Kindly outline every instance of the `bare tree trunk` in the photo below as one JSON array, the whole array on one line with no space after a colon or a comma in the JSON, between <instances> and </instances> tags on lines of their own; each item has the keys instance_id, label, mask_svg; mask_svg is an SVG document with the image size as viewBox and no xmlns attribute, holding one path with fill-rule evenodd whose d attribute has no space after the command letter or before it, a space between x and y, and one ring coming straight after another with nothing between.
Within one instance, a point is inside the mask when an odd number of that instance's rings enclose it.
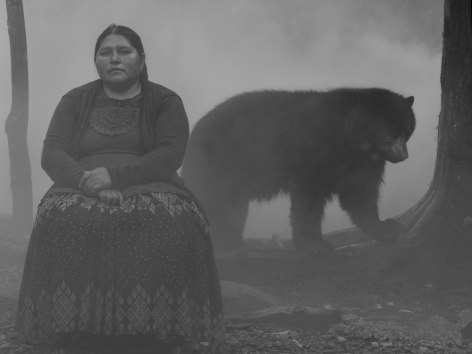
<instances>
[{"instance_id":1,"label":"bare tree trunk","mask_svg":"<svg viewBox=\"0 0 472 354\"><path fill-rule=\"evenodd\" d=\"M181 70L183 54L183 35L184 19L185 5L183 0L174 0L173 3L172 12L173 16L172 29L170 41L170 55L171 65L170 67L171 77L176 83L180 83L181 77Z\"/></svg>"},{"instance_id":2,"label":"bare tree trunk","mask_svg":"<svg viewBox=\"0 0 472 354\"><path fill-rule=\"evenodd\" d=\"M6 120L5 129L8 140L12 197L12 214L9 231L16 235L24 236L30 233L33 222L33 206L31 172L27 143L28 115L28 103L29 99L26 34L22 0L6 0L8 28L11 52L12 94L12 103L11 110Z\"/></svg>"},{"instance_id":3,"label":"bare tree trunk","mask_svg":"<svg viewBox=\"0 0 472 354\"><path fill-rule=\"evenodd\" d=\"M418 245L434 243L441 245L457 245L472 235L471 219L472 215L472 11L472 0L446 0L444 15L443 50L441 73L441 85L442 89L441 104L441 110L439 119L437 156L434 176L429 190L418 204L399 218L406 226L409 231L407 235L408 241Z\"/></svg>"}]
</instances>

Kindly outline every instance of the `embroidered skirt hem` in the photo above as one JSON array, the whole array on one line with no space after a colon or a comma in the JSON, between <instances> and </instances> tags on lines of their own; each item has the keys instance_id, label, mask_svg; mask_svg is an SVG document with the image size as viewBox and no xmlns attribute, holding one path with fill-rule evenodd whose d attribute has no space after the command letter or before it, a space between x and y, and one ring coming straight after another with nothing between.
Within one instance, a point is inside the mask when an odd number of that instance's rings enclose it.
<instances>
[{"instance_id":1,"label":"embroidered skirt hem","mask_svg":"<svg viewBox=\"0 0 472 354\"><path fill-rule=\"evenodd\" d=\"M166 341L180 341L201 344L211 352L221 352L221 340L223 333L222 301L207 222L199 206L191 197L172 193L147 192L130 195L121 206L109 206L96 199L73 193L49 193L41 200L28 248L18 306L17 327L29 343L46 343L54 341L61 334L80 333L111 336L149 336Z\"/></svg>"}]
</instances>

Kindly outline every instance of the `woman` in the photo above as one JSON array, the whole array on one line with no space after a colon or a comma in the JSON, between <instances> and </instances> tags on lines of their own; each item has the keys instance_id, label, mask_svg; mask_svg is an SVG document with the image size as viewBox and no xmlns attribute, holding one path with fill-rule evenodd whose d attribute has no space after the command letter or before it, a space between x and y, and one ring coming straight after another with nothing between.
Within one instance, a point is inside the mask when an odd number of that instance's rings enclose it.
<instances>
[{"instance_id":1,"label":"woman","mask_svg":"<svg viewBox=\"0 0 472 354\"><path fill-rule=\"evenodd\" d=\"M150 351L166 353L182 344L189 350L221 353L219 338L222 333L222 307L220 290L207 223L203 212L190 192L182 186L176 171L182 162L188 138L188 122L181 99L169 89L148 81L144 50L139 36L127 26L110 25L97 39L94 58L100 79L74 89L63 96L54 113L44 143L41 165L55 183L41 201L28 248L19 300L17 327L24 334L27 341L35 344L61 342L99 343L110 348L111 352L139 353L145 351L144 344Z\"/></svg>"}]
</instances>

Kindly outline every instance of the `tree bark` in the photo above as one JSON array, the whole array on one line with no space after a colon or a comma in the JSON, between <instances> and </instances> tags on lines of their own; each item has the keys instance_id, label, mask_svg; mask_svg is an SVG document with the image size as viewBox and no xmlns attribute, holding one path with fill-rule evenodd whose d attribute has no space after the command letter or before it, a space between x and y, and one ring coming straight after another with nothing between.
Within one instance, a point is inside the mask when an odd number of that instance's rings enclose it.
<instances>
[{"instance_id":1,"label":"tree bark","mask_svg":"<svg viewBox=\"0 0 472 354\"><path fill-rule=\"evenodd\" d=\"M5 131L7 135L9 152L12 199L12 213L9 231L15 235L25 236L30 233L33 222L33 202L32 191L31 168L27 145L28 111L29 96L28 83L27 53L26 34L22 0L6 0L8 29L10 41L11 57L12 101L11 110L6 120Z\"/></svg>"},{"instance_id":2,"label":"tree bark","mask_svg":"<svg viewBox=\"0 0 472 354\"><path fill-rule=\"evenodd\" d=\"M435 243L442 246L446 244L461 244L464 238L469 238L472 233L471 223L472 209L472 12L472 0L446 0L444 12L443 48L441 72L441 110L439 118L437 155L434 176L428 192L414 207L399 217L408 231L406 235L407 241L416 245L421 245Z\"/></svg>"}]
</instances>

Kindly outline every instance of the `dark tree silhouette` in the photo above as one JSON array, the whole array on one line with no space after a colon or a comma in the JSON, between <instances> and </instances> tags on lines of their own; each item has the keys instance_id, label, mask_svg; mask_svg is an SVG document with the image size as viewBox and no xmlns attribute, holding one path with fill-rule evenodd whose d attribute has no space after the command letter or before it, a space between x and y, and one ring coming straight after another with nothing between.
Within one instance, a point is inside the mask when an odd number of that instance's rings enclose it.
<instances>
[{"instance_id":1,"label":"dark tree silhouette","mask_svg":"<svg viewBox=\"0 0 472 354\"><path fill-rule=\"evenodd\" d=\"M29 101L26 34L22 0L6 0L8 29L10 41L11 56L12 102L11 110L6 120L5 129L8 141L12 198L12 214L10 220L4 220L0 227L11 234L23 236L29 234L33 223L33 206L31 172L31 167L28 153L27 140L28 118L28 99Z\"/></svg>"},{"instance_id":2,"label":"dark tree silhouette","mask_svg":"<svg viewBox=\"0 0 472 354\"><path fill-rule=\"evenodd\" d=\"M185 8L183 2L180 0L174 0L172 4L172 12L173 16L172 29L170 43L170 58L172 58L171 63L170 70L172 75L171 77L178 82L181 78L179 74L181 70L182 60L183 56L184 36L184 18Z\"/></svg>"},{"instance_id":3,"label":"dark tree silhouette","mask_svg":"<svg viewBox=\"0 0 472 354\"><path fill-rule=\"evenodd\" d=\"M448 248L452 251L469 239L472 233L472 79L472 0L446 0L444 10L443 49L441 73L441 110L439 118L437 156L433 180L427 193L414 207L399 217L400 221L404 223L407 231L406 240L410 243L417 245L430 245L439 246L444 253Z\"/></svg>"}]
</instances>

